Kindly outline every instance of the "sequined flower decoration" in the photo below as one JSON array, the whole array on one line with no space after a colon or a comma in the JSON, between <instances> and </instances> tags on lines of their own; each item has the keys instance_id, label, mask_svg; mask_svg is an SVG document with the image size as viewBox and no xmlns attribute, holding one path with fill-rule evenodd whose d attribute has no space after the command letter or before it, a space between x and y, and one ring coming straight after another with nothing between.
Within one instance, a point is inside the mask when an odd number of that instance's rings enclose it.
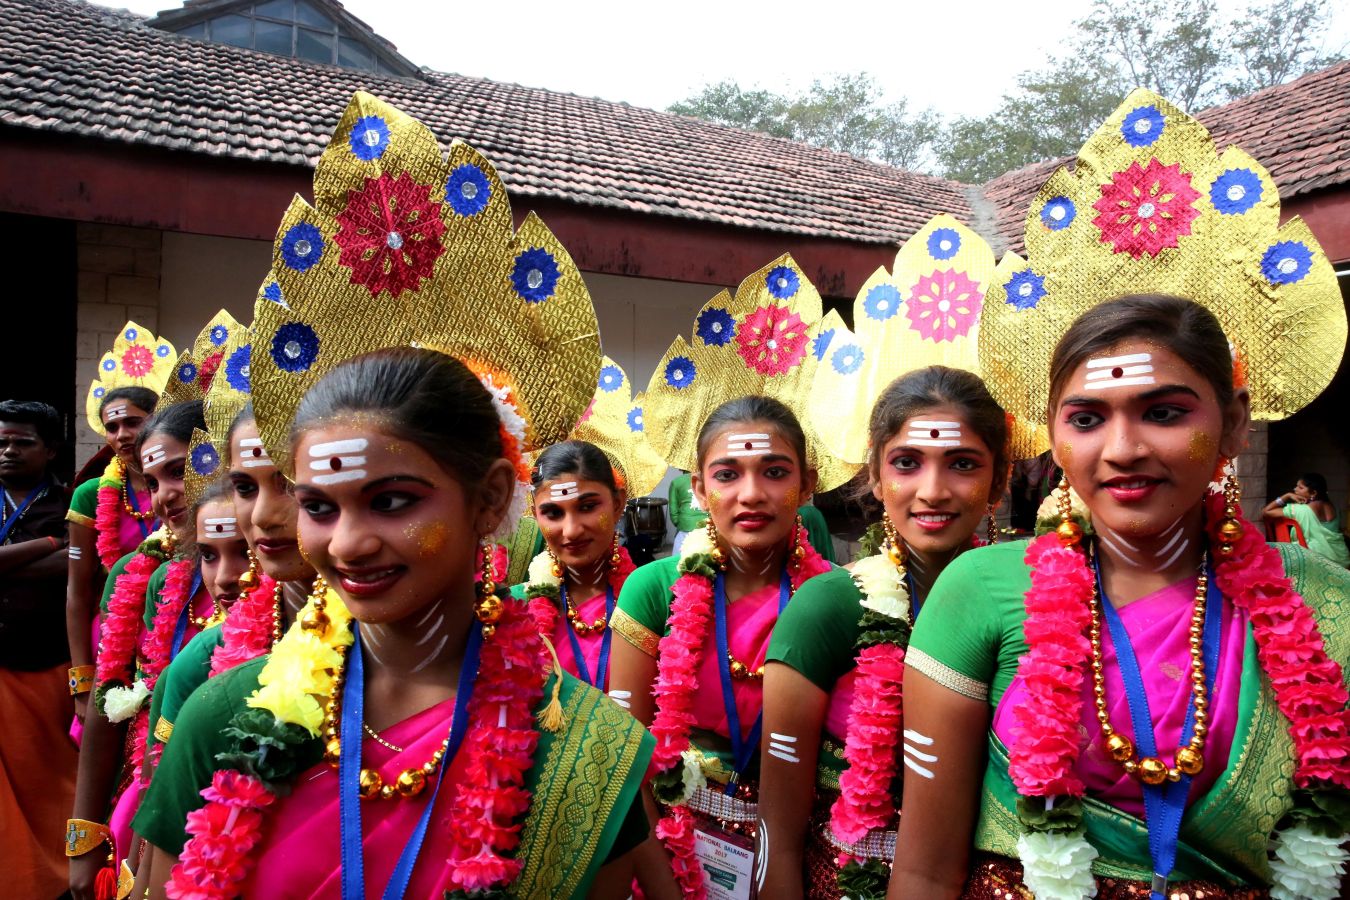
<instances>
[{"instance_id":1,"label":"sequined flower decoration","mask_svg":"<svg viewBox=\"0 0 1350 900\"><path fill-rule=\"evenodd\" d=\"M529 303L536 303L544 301L553 295L560 277L560 270L554 257L545 249L538 247L532 247L518 254L510 277L516 293Z\"/></svg>"},{"instance_id":2,"label":"sequined flower decoration","mask_svg":"<svg viewBox=\"0 0 1350 900\"><path fill-rule=\"evenodd\" d=\"M124 332L124 336L127 341L135 341L138 337L139 333L137 329L133 327L127 327Z\"/></svg>"},{"instance_id":3,"label":"sequined flower decoration","mask_svg":"<svg viewBox=\"0 0 1350 900\"><path fill-rule=\"evenodd\" d=\"M1044 277L1029 270L1025 270L1014 273L1005 285L1006 302L1020 310L1034 308L1047 292L1044 286Z\"/></svg>"},{"instance_id":4,"label":"sequined flower decoration","mask_svg":"<svg viewBox=\"0 0 1350 900\"><path fill-rule=\"evenodd\" d=\"M138 344L128 347L123 353L121 359L121 367L128 376L135 378L139 378L149 374L154 365L154 359L152 353L147 347Z\"/></svg>"},{"instance_id":5,"label":"sequined flower decoration","mask_svg":"<svg viewBox=\"0 0 1350 900\"><path fill-rule=\"evenodd\" d=\"M95 398L100 400L104 397L107 392L105 388L100 386L94 388L93 394Z\"/></svg>"},{"instance_id":6,"label":"sequined flower decoration","mask_svg":"<svg viewBox=\"0 0 1350 900\"><path fill-rule=\"evenodd\" d=\"M470 163L464 163L455 168L450 174L446 187L446 200L457 215L467 217L475 215L483 210L487 206L491 196L491 185L485 173L477 166Z\"/></svg>"},{"instance_id":7,"label":"sequined flower decoration","mask_svg":"<svg viewBox=\"0 0 1350 900\"><path fill-rule=\"evenodd\" d=\"M864 312L869 318L879 321L883 321L892 317L898 312L902 304L902 298L898 289L893 285L884 283L873 286L868 292L864 300Z\"/></svg>"},{"instance_id":8,"label":"sequined flower decoration","mask_svg":"<svg viewBox=\"0 0 1350 900\"><path fill-rule=\"evenodd\" d=\"M210 330L209 338L213 345L220 346L224 344L229 336L228 329L223 325L216 325Z\"/></svg>"},{"instance_id":9,"label":"sequined flower decoration","mask_svg":"<svg viewBox=\"0 0 1350 900\"><path fill-rule=\"evenodd\" d=\"M198 370L197 366L190 362L184 362L177 369L176 376L179 381L184 384L192 384L196 379L198 374Z\"/></svg>"},{"instance_id":10,"label":"sequined flower decoration","mask_svg":"<svg viewBox=\"0 0 1350 900\"><path fill-rule=\"evenodd\" d=\"M235 390L242 393L248 393L250 389L250 375L251 347L246 345L237 348L231 355L225 366L225 373L228 384Z\"/></svg>"},{"instance_id":11,"label":"sequined flower decoration","mask_svg":"<svg viewBox=\"0 0 1350 900\"><path fill-rule=\"evenodd\" d=\"M209 390L216 373L223 359L223 351L215 351L202 360L198 374L201 390L204 393Z\"/></svg>"},{"instance_id":12,"label":"sequined flower decoration","mask_svg":"<svg viewBox=\"0 0 1350 900\"><path fill-rule=\"evenodd\" d=\"M805 355L808 329L798 313L788 307L771 304L757 308L748 315L736 334L737 350L748 367L762 375L781 375L801 363ZM784 271L792 272L785 267L779 267Z\"/></svg>"},{"instance_id":13,"label":"sequined flower decoration","mask_svg":"<svg viewBox=\"0 0 1350 900\"><path fill-rule=\"evenodd\" d=\"M1161 135L1165 125L1165 118L1155 105L1146 105L1132 110L1124 119L1121 126L1122 137L1131 147L1142 147L1152 145Z\"/></svg>"},{"instance_id":14,"label":"sequined flower decoration","mask_svg":"<svg viewBox=\"0 0 1350 900\"><path fill-rule=\"evenodd\" d=\"M677 390L685 388L693 381L696 374L695 366L689 358L682 356L676 356L667 363L664 373L664 377L668 385Z\"/></svg>"},{"instance_id":15,"label":"sequined flower decoration","mask_svg":"<svg viewBox=\"0 0 1350 900\"><path fill-rule=\"evenodd\" d=\"M1071 199L1061 196L1057 196L1048 201L1041 210L1040 216L1043 226L1052 231L1058 231L1067 228L1073 221L1076 216L1076 207Z\"/></svg>"},{"instance_id":16,"label":"sequined flower decoration","mask_svg":"<svg viewBox=\"0 0 1350 900\"><path fill-rule=\"evenodd\" d=\"M627 422L628 426L632 432L641 432L644 430L643 411L641 406L635 406L629 412L627 416Z\"/></svg>"},{"instance_id":17,"label":"sequined flower decoration","mask_svg":"<svg viewBox=\"0 0 1350 900\"><path fill-rule=\"evenodd\" d=\"M983 299L983 294L978 284L962 272L954 270L938 270L927 276L922 276L912 289L905 308L912 329L925 339L941 342L967 335L979 318Z\"/></svg>"},{"instance_id":18,"label":"sequined flower decoration","mask_svg":"<svg viewBox=\"0 0 1350 900\"><path fill-rule=\"evenodd\" d=\"M863 348L852 342L839 346L831 356L831 365L838 374L845 375L852 374L858 370L862 364L864 357Z\"/></svg>"},{"instance_id":19,"label":"sequined flower decoration","mask_svg":"<svg viewBox=\"0 0 1350 900\"><path fill-rule=\"evenodd\" d=\"M1099 213L1093 223L1100 229L1102 242L1112 244L1115 253L1127 253L1137 260L1145 253L1155 256L1164 249L1176 247L1181 236L1190 234L1191 222L1200 214L1193 204L1200 194L1192 187L1189 174L1180 171L1180 164L1165 165L1153 158L1145 168L1134 161L1127 170L1113 173L1111 183L1103 186L1101 196L1093 206Z\"/></svg>"},{"instance_id":20,"label":"sequined flower decoration","mask_svg":"<svg viewBox=\"0 0 1350 900\"><path fill-rule=\"evenodd\" d=\"M600 372L598 384L599 388L606 392L612 392L622 386L624 382L624 377L623 373L617 366L607 365L602 368Z\"/></svg>"},{"instance_id":21,"label":"sequined flower decoration","mask_svg":"<svg viewBox=\"0 0 1350 900\"><path fill-rule=\"evenodd\" d=\"M112 359L105 359L101 365L103 371L108 372L112 372L116 370L118 364Z\"/></svg>"},{"instance_id":22,"label":"sequined flower decoration","mask_svg":"<svg viewBox=\"0 0 1350 900\"><path fill-rule=\"evenodd\" d=\"M945 260L952 258L959 250L961 245L960 235L952 228L940 228L933 231L928 238L927 247L929 253L934 259Z\"/></svg>"},{"instance_id":23,"label":"sequined flower decoration","mask_svg":"<svg viewBox=\"0 0 1350 900\"><path fill-rule=\"evenodd\" d=\"M1260 179L1254 171L1244 168L1226 170L1217 177L1211 187L1210 194L1211 204L1221 213L1229 215L1245 213L1260 201L1263 191Z\"/></svg>"},{"instance_id":24,"label":"sequined flower decoration","mask_svg":"<svg viewBox=\"0 0 1350 900\"><path fill-rule=\"evenodd\" d=\"M215 473L219 464L219 457L214 448L209 444L202 444L193 449L190 459L193 470L198 475L208 477Z\"/></svg>"},{"instance_id":25,"label":"sequined flower decoration","mask_svg":"<svg viewBox=\"0 0 1350 900\"><path fill-rule=\"evenodd\" d=\"M155 353L156 356L162 359L166 358L171 354L171 349L169 345L161 343L157 347Z\"/></svg>"},{"instance_id":26,"label":"sequined flower decoration","mask_svg":"<svg viewBox=\"0 0 1350 900\"><path fill-rule=\"evenodd\" d=\"M812 351L814 356L817 361L823 360L835 335L835 329L831 328L820 331L813 340L812 345Z\"/></svg>"},{"instance_id":27,"label":"sequined flower decoration","mask_svg":"<svg viewBox=\"0 0 1350 900\"><path fill-rule=\"evenodd\" d=\"M800 282L799 277L794 270L786 266L777 266L766 275L766 285L771 295L779 299L787 299L791 297L797 292Z\"/></svg>"},{"instance_id":28,"label":"sequined flower decoration","mask_svg":"<svg viewBox=\"0 0 1350 900\"><path fill-rule=\"evenodd\" d=\"M273 361L280 369L290 372L305 371L311 366L317 357L320 345L319 338L312 328L303 323L292 322L281 326L274 334L270 350Z\"/></svg>"},{"instance_id":29,"label":"sequined flower decoration","mask_svg":"<svg viewBox=\"0 0 1350 900\"><path fill-rule=\"evenodd\" d=\"M1271 245L1263 255L1261 265L1262 273L1271 284L1280 285L1296 283L1305 277L1311 269L1312 253L1305 244L1295 241L1282 241Z\"/></svg>"},{"instance_id":30,"label":"sequined flower decoration","mask_svg":"<svg viewBox=\"0 0 1350 900\"><path fill-rule=\"evenodd\" d=\"M388 126L382 117L373 115L360 118L354 124L349 137L349 144L353 154L361 160L370 161L377 159L384 153L389 144L390 134Z\"/></svg>"},{"instance_id":31,"label":"sequined flower decoration","mask_svg":"<svg viewBox=\"0 0 1350 900\"><path fill-rule=\"evenodd\" d=\"M306 222L301 222L292 226L282 238L281 247L282 258L288 267L300 272L305 272L319 261L324 249L324 242L318 227Z\"/></svg>"},{"instance_id":32,"label":"sequined flower decoration","mask_svg":"<svg viewBox=\"0 0 1350 900\"><path fill-rule=\"evenodd\" d=\"M735 333L735 319L726 309L710 307L700 312L696 325L696 332L699 338L708 346L722 346L731 341Z\"/></svg>"},{"instance_id":33,"label":"sequined flower decoration","mask_svg":"<svg viewBox=\"0 0 1350 900\"><path fill-rule=\"evenodd\" d=\"M377 178L367 178L363 187L350 193L346 207L337 215L338 230L334 239L341 249L340 262L351 269L353 282L367 287L373 296L386 292L395 297L408 290L414 290L431 275L434 264L444 250L440 239L446 227L440 217L440 202L431 199L431 186L417 183L405 170L395 177L385 172Z\"/></svg>"}]
</instances>

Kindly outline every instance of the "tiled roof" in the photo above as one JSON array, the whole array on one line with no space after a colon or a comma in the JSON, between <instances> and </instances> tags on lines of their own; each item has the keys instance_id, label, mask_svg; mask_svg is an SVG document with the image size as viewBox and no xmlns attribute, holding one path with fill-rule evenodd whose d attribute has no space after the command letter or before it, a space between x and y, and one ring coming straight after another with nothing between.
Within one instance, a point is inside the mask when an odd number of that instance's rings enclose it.
<instances>
[{"instance_id":1,"label":"tiled roof","mask_svg":"<svg viewBox=\"0 0 1350 900\"><path fill-rule=\"evenodd\" d=\"M883 244L897 244L940 210L970 219L965 186L794 142L623 104L449 74L426 72L422 78L386 77L185 38L148 27L140 18L73 0L0 0L0 123L200 154L312 166L352 92L364 88L426 122L444 142L461 137L491 158L513 194L761 230Z\"/></svg>"},{"instance_id":2,"label":"tiled roof","mask_svg":"<svg viewBox=\"0 0 1350 900\"><path fill-rule=\"evenodd\" d=\"M1206 125L1220 148L1236 144L1267 167L1285 200L1350 182L1350 60L1200 113L1196 117ZM998 231L1013 249L1022 250L1021 234L1027 210L1038 189L1058 166L1071 160L1066 158L1037 163L998 177L984 186L985 197L995 206Z\"/></svg>"}]
</instances>

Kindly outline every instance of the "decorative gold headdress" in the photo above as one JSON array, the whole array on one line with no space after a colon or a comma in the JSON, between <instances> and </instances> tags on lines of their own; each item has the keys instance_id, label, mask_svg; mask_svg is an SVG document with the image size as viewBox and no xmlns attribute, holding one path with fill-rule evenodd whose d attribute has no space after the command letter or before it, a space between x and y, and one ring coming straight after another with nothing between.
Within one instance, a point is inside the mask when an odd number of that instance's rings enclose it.
<instances>
[{"instance_id":1,"label":"decorative gold headdress","mask_svg":"<svg viewBox=\"0 0 1350 900\"><path fill-rule=\"evenodd\" d=\"M232 335L241 330L241 326L227 310L221 309L208 322L194 340L192 347L181 354L161 395L160 406L165 407L169 405L196 400L204 400L225 358L225 349Z\"/></svg>"},{"instance_id":2,"label":"decorative gold headdress","mask_svg":"<svg viewBox=\"0 0 1350 900\"><path fill-rule=\"evenodd\" d=\"M812 385L811 414L830 452L851 463L866 462L869 420L874 403L891 381L907 372L933 365L944 365L980 374L977 343L980 314L995 271L994 253L982 238L950 215L941 214L919 229L898 251L892 272L881 266L865 281L854 302L855 333L843 332L835 337ZM1034 428L1014 428L1014 455L1034 455L1039 451Z\"/></svg>"},{"instance_id":3,"label":"decorative gold headdress","mask_svg":"<svg viewBox=\"0 0 1350 900\"><path fill-rule=\"evenodd\" d=\"M1049 362L1055 346L1072 322L1087 309L1122 293L1161 292L1191 298L1207 307L1221 322L1251 394L1253 418L1263 421L1289 416L1318 396L1336 372L1346 343L1347 319L1333 269L1307 226L1297 216L1280 226L1278 192L1266 169L1235 146L1220 153L1202 125L1153 92L1136 89L1085 144L1072 171L1061 167L1043 186L1029 210L1025 226L1026 260L1010 253L1000 263L981 321L980 358L992 391L1006 409L1036 422L1046 421Z\"/></svg>"},{"instance_id":4,"label":"decorative gold headdress","mask_svg":"<svg viewBox=\"0 0 1350 900\"><path fill-rule=\"evenodd\" d=\"M256 305L253 333L259 352L251 357L255 414L264 445L283 471L294 472L287 435L299 400L320 377L345 359L381 348L412 345L430 347L459 358L476 371L494 395L504 424L528 452L560 440L573 428L595 390L600 363L598 329L589 294L572 259L533 212L515 232L505 188L488 161L465 143L453 142L446 160L434 135L419 122L366 93L354 94L315 170L315 207L296 196L282 219L274 246L273 269L276 278Z\"/></svg>"},{"instance_id":5,"label":"decorative gold headdress","mask_svg":"<svg viewBox=\"0 0 1350 900\"><path fill-rule=\"evenodd\" d=\"M221 350L220 361L204 398L204 414L207 430L194 429L184 476L186 500L193 507L209 485L223 474L221 463L227 454L226 439L233 420L251 398L250 375L251 329L242 325L232 328ZM274 281L270 274L263 287Z\"/></svg>"},{"instance_id":6,"label":"decorative gold headdress","mask_svg":"<svg viewBox=\"0 0 1350 900\"><path fill-rule=\"evenodd\" d=\"M845 483L858 466L827 453L817 425L808 413L811 383L836 334L845 331L842 321L833 311L822 318L821 297L792 258L785 254L742 281L734 296L724 290L709 301L698 314L690 340L677 336L657 367L646 391L645 417L652 426L646 432L653 449L671 465L688 471L697 468L697 436L708 415L724 402L748 395L772 396L793 410L806 432L810 462L819 472L819 490L826 491Z\"/></svg>"},{"instance_id":7,"label":"decorative gold headdress","mask_svg":"<svg viewBox=\"0 0 1350 900\"><path fill-rule=\"evenodd\" d=\"M666 462L650 446L644 432L641 396L635 401L631 395L631 383L623 369L609 357L604 357L594 398L570 437L592 443L604 452L614 467L623 474L629 496L636 497L646 496L654 490L667 470Z\"/></svg>"},{"instance_id":8,"label":"decorative gold headdress","mask_svg":"<svg viewBox=\"0 0 1350 900\"><path fill-rule=\"evenodd\" d=\"M108 392L121 387L143 387L158 394L162 391L174 368L177 354L171 343L158 337L133 321L128 321L122 328L111 349L101 357L96 376L90 386L86 401L87 422L93 431L101 436L105 433L100 413L101 402Z\"/></svg>"}]
</instances>

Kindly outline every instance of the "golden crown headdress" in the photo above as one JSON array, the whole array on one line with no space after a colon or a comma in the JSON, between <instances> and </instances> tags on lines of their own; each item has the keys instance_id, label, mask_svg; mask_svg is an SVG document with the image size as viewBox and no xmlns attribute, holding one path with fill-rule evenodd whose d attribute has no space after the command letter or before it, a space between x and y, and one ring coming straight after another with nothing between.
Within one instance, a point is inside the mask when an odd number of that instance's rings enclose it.
<instances>
[{"instance_id":1,"label":"golden crown headdress","mask_svg":"<svg viewBox=\"0 0 1350 900\"><path fill-rule=\"evenodd\" d=\"M243 328L227 310L221 309L215 313L195 338L191 348L181 353L161 395L160 407L196 400L204 400L225 359L226 346L232 336Z\"/></svg>"},{"instance_id":2,"label":"golden crown headdress","mask_svg":"<svg viewBox=\"0 0 1350 900\"><path fill-rule=\"evenodd\" d=\"M274 245L272 281L255 307L253 334L257 349L250 362L255 414L264 445L283 471L292 471L288 434L300 398L320 377L345 359L380 348L414 345L436 349L459 358L476 371L493 393L505 427L516 431L524 452L561 440L573 428L595 390L601 360L595 312L579 271L561 244L532 212L515 231L505 188L490 163L469 146L455 140L446 159L434 135L418 121L364 92L354 94L315 170L313 207L297 195L282 219Z\"/></svg>"},{"instance_id":3,"label":"golden crown headdress","mask_svg":"<svg viewBox=\"0 0 1350 900\"><path fill-rule=\"evenodd\" d=\"M894 379L910 371L938 364L980 373L977 344L980 314L995 272L995 254L981 237L950 215L942 214L925 223L898 251L892 271L880 266L864 283L854 301L854 331L837 335L812 384L811 414L831 454L858 465L866 461L869 421L874 402ZM1034 455L1039 451L1033 428L1014 428L1013 448L1016 455Z\"/></svg>"},{"instance_id":4,"label":"golden crown headdress","mask_svg":"<svg viewBox=\"0 0 1350 900\"><path fill-rule=\"evenodd\" d=\"M194 506L210 484L223 476L222 462L227 453L226 438L234 419L251 398L251 328L238 325L231 330L221 350L220 362L209 383L204 400L204 416L207 430L194 429L184 475L186 500L190 506ZM270 275L264 286L273 281Z\"/></svg>"},{"instance_id":5,"label":"golden crown headdress","mask_svg":"<svg viewBox=\"0 0 1350 900\"><path fill-rule=\"evenodd\" d=\"M1049 361L1058 340L1080 314L1103 301L1127 293L1162 292L1194 299L1216 314L1250 389L1254 419L1269 421L1289 416L1315 398L1335 374L1346 343L1347 321L1335 273L1308 227L1296 216L1281 226L1278 190L1266 170L1244 151L1232 146L1220 153L1204 126L1159 96L1142 88L1133 92L1084 145L1073 169L1059 168L1038 192L1025 223L1026 260L1011 253L1002 260L984 309L979 343L981 362L996 397L1010 412L1043 423L1047 412Z\"/></svg>"},{"instance_id":6,"label":"golden crown headdress","mask_svg":"<svg viewBox=\"0 0 1350 900\"><path fill-rule=\"evenodd\" d=\"M807 436L809 463L819 471L818 490L829 490L846 482L858 466L827 453L816 423L811 420L809 399L811 384L834 336L846 329L836 312L822 317L821 297L792 258L785 254L745 279L733 294L723 289L698 312L690 340L678 336L658 364L645 393L645 419L651 426L646 432L653 449L671 465L688 471L697 468L697 436L708 415L724 402L751 394L773 397L794 410Z\"/></svg>"},{"instance_id":7,"label":"golden crown headdress","mask_svg":"<svg viewBox=\"0 0 1350 900\"><path fill-rule=\"evenodd\" d=\"M644 431L641 398L633 399L631 383L623 369L609 357L603 357L595 395L582 418L572 432L571 437L592 443L605 453L611 463L623 476L629 497L647 496L655 489L667 470L667 464L648 442Z\"/></svg>"},{"instance_id":8,"label":"golden crown headdress","mask_svg":"<svg viewBox=\"0 0 1350 900\"><path fill-rule=\"evenodd\" d=\"M175 366L177 352L172 344L132 321L128 321L121 329L110 351L104 354L100 360L97 372L87 394L86 405L87 422L94 432L102 436L105 430L100 413L100 406L107 393L121 387L143 387L157 394L162 391Z\"/></svg>"}]
</instances>

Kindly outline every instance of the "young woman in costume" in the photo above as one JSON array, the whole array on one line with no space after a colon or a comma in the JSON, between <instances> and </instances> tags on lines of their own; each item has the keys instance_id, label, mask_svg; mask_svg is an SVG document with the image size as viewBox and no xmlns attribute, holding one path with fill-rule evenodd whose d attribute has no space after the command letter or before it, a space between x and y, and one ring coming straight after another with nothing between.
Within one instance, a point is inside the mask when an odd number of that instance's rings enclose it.
<instances>
[{"instance_id":1,"label":"young woman in costume","mask_svg":"<svg viewBox=\"0 0 1350 900\"><path fill-rule=\"evenodd\" d=\"M1309 471L1299 478L1294 489L1279 496L1263 508L1262 515L1268 524L1287 519L1294 520L1299 526L1308 547L1342 567L1350 566L1350 554L1342 533L1343 519L1329 498L1325 475Z\"/></svg>"},{"instance_id":2,"label":"young woman in costume","mask_svg":"<svg viewBox=\"0 0 1350 900\"><path fill-rule=\"evenodd\" d=\"M584 412L601 366L594 311L579 274L550 233L531 215L516 233L504 187L486 160L464 144L452 144L448 162L427 128L367 94L354 96L316 170L318 209L296 199L277 232L276 289L255 306L254 409L262 445L295 482L303 553L325 579L270 656L237 666L204 683L184 705L147 797L144 832L156 846L154 872L172 872L167 888L152 884L152 896L366 896L366 889L389 897L509 893L524 898L622 895L632 879L627 849L646 838L645 818L635 798L650 755L651 738L605 695L560 672L526 605L501 594L480 547L501 524L519 521L528 488L522 454L563 438ZM372 251L377 262L338 250L368 239L344 214L372 203L397 203ZM386 289L407 314L389 316Z\"/></svg>"},{"instance_id":3,"label":"young woman in costume","mask_svg":"<svg viewBox=\"0 0 1350 900\"><path fill-rule=\"evenodd\" d=\"M727 854L726 880L732 896L752 896L763 666L774 624L801 584L830 568L810 544L796 511L817 488L818 474L803 425L785 401L804 407L817 361L808 344L822 332L818 295L786 256L744 280L734 299L721 294L700 311L692 345L680 337L668 352L645 395L648 438L670 464L691 471L694 494L710 515L705 530L689 534L678 555L640 567L626 584L611 626L624 641L615 641L610 690L627 701L638 720L649 724L658 741L650 812L664 847L653 842L645 850L638 877L648 896L705 896L705 859L714 852ZM847 478L852 469L833 466L826 478L832 486Z\"/></svg>"},{"instance_id":4,"label":"young woman in costume","mask_svg":"<svg viewBox=\"0 0 1350 900\"><path fill-rule=\"evenodd\" d=\"M1138 90L1089 142L1073 175L1060 171L1033 204L1027 231L1028 261L1008 260L1007 297L1033 272L1041 292L1024 308L991 294L982 323L982 362L1026 374L1023 391L1005 395L1011 410L1030 416L1044 403L1055 459L1066 473L1056 496L1059 526L1031 542L1006 544L964 556L943 572L913 633L905 677L906 727L923 738L933 778L907 779L890 897L984 897L1031 892L1039 898L1206 897L1333 898L1340 895L1349 831L1343 799L1350 782L1350 727L1344 667L1350 657L1346 615L1350 576L1294 545L1268 546L1243 513L1229 462L1242 451L1251 413L1278 419L1310 401L1324 387L1344 348L1345 318L1333 271L1301 221L1278 224L1278 203L1241 202L1248 193L1274 198L1274 185L1257 163L1231 147L1219 158L1198 124L1154 94ZM1155 224L1156 205L1092 220L1082 211L1111 206L1112 193L1144 171L1164 180L1177 205ZM1200 302L1148 294L1108 298L1127 283L1192 285ZM1129 254L1136 241L1157 241L1158 253ZM1201 206L1193 183L1215 186ZM1118 173L1103 185L1102 165ZM1208 487L1221 468L1222 490Z\"/></svg>"},{"instance_id":5,"label":"young woman in costume","mask_svg":"<svg viewBox=\"0 0 1350 900\"><path fill-rule=\"evenodd\" d=\"M71 651L71 690L76 699L77 730L82 728L88 693L93 688L96 639L93 635L98 597L108 573L119 559L131 552L158 527L133 446L142 426L154 411L159 394L171 374L177 356L173 347L133 322L126 322L110 352L103 357L86 402L89 427L102 437L114 454L101 476L76 486L67 516L70 538L66 614L68 639Z\"/></svg>"},{"instance_id":6,"label":"young woman in costume","mask_svg":"<svg viewBox=\"0 0 1350 900\"><path fill-rule=\"evenodd\" d=\"M1005 415L976 374L978 363L973 326L994 268L993 253L982 239L951 216L942 215L925 224L899 249L892 272L880 268L862 287L853 305L857 334L837 334L812 385L812 409L832 454L867 466L869 491L881 504L885 540L880 553L810 581L776 626L766 664L760 848L764 877L761 892L771 897L878 898L885 892L902 780L923 759L920 746L907 771L895 749L904 744L900 678L910 628L941 569L976 542L975 533L987 513L990 533L1008 469L1010 437ZM901 316L903 296L909 296L912 314Z\"/></svg>"}]
</instances>

